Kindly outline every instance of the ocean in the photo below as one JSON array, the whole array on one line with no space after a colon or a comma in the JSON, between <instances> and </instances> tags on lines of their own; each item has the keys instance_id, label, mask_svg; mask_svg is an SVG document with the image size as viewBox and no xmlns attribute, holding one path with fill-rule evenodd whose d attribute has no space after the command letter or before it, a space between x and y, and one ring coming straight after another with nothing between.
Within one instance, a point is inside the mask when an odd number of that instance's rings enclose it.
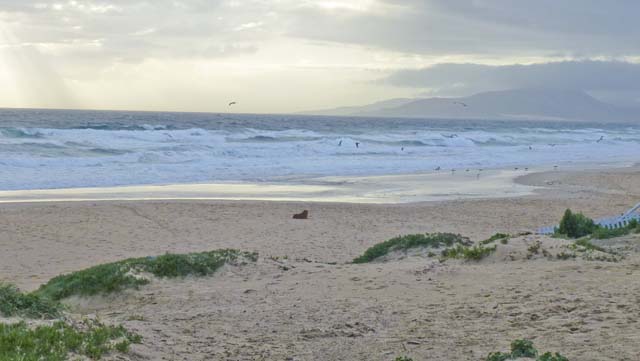
<instances>
[{"instance_id":1,"label":"ocean","mask_svg":"<svg viewBox=\"0 0 640 361\"><path fill-rule=\"evenodd\" d=\"M299 182L323 176L373 176L458 170L545 168L599 164L637 163L640 157L640 125L628 124L536 121L454 120L335 117L296 115L269 115L198 113L0 109L0 190L20 190L135 185L240 182Z\"/></svg>"}]
</instances>

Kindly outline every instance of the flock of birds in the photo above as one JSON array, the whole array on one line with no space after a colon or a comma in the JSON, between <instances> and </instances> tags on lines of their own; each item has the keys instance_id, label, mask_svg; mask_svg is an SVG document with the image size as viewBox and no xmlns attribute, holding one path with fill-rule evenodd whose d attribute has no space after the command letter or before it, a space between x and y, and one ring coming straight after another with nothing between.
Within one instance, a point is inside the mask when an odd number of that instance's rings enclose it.
<instances>
[{"instance_id":1,"label":"flock of birds","mask_svg":"<svg viewBox=\"0 0 640 361\"><path fill-rule=\"evenodd\" d=\"M458 137L458 135L454 133L452 134L442 134L442 136L450 139ZM455 101L451 103L457 105L467 108L468 104L459 101ZM230 107L237 104L237 101L232 101L228 103L229 108ZM604 136L599 136L601 137L594 142L599 143L604 140ZM356 148L359 149L361 143L357 141L354 143ZM480 174L483 170L482 168L478 169L477 178L479 178ZM434 169L436 171L440 171L443 169L439 166ZM554 147L558 144L552 143L547 144L552 147ZM344 141L340 140L337 146L342 146L343 142ZM455 175L456 169L451 169L451 173ZM515 172L516 171L520 170L519 166L514 168ZM527 172L530 168L526 167L522 169ZM554 165L554 170L558 170L558 165ZM528 147L529 150L533 150L533 148L530 144ZM470 169L465 169L465 172L470 172ZM404 151L404 147L401 147L401 151Z\"/></svg>"}]
</instances>

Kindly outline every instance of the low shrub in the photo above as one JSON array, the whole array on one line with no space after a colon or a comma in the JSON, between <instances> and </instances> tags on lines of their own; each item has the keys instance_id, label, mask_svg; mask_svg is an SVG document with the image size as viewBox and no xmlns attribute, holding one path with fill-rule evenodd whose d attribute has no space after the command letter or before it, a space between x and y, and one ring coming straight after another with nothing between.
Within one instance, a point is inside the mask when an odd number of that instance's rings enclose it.
<instances>
[{"instance_id":1,"label":"low shrub","mask_svg":"<svg viewBox=\"0 0 640 361\"><path fill-rule=\"evenodd\" d=\"M87 269L55 277L38 289L33 294L39 297L46 298L56 301L73 295L88 296L99 294L108 294L131 288L135 289L150 282L148 278L142 277L141 274L148 273L158 277L172 278L190 276L206 276L212 274L226 263L235 261L241 258L254 262L257 258L257 254L230 249L223 249L206 252L185 254L167 254L160 256L129 259L117 262L95 266Z\"/></svg>"},{"instance_id":2,"label":"low shrub","mask_svg":"<svg viewBox=\"0 0 640 361\"><path fill-rule=\"evenodd\" d=\"M500 361L513 360L523 358L533 358L537 361L570 361L566 358L558 353L553 353L547 352L538 357L538 350L536 349L531 341L524 339L516 339L511 344L511 353L495 352L490 353L487 357L485 361Z\"/></svg>"},{"instance_id":3,"label":"low shrub","mask_svg":"<svg viewBox=\"0 0 640 361\"><path fill-rule=\"evenodd\" d=\"M506 244L511 236L509 234L501 233L497 233L486 239L478 243L485 245L496 241L500 241L501 243Z\"/></svg>"},{"instance_id":4,"label":"low shrub","mask_svg":"<svg viewBox=\"0 0 640 361\"><path fill-rule=\"evenodd\" d=\"M550 352L546 352L546 353L540 356L537 360L538 361L570 361L565 357L558 353L551 354Z\"/></svg>"},{"instance_id":5,"label":"low shrub","mask_svg":"<svg viewBox=\"0 0 640 361\"><path fill-rule=\"evenodd\" d=\"M442 251L442 255L444 258L465 259L465 260L478 261L484 258L496 250L497 246L495 245L492 247L485 247L481 245L477 245L472 247L468 247L460 245L458 245L455 247L446 249Z\"/></svg>"},{"instance_id":6,"label":"low shrub","mask_svg":"<svg viewBox=\"0 0 640 361\"><path fill-rule=\"evenodd\" d=\"M352 263L367 263L384 256L393 251L401 251L416 248L432 248L449 247L455 245L464 245L468 246L472 244L469 239L458 234L446 233L434 233L432 234L415 234L395 237L384 242L379 243L367 249L364 254L354 259Z\"/></svg>"},{"instance_id":7,"label":"low shrub","mask_svg":"<svg viewBox=\"0 0 640 361\"><path fill-rule=\"evenodd\" d=\"M597 227L592 219L585 216L581 213L574 213L569 209L567 209L564 214L563 218L562 218L556 233L571 238L579 238L593 233Z\"/></svg>"},{"instance_id":8,"label":"low shrub","mask_svg":"<svg viewBox=\"0 0 640 361\"><path fill-rule=\"evenodd\" d=\"M511 344L511 357L513 358L526 357L533 358L537 356L538 352L533 345L532 341L524 339L514 340Z\"/></svg>"},{"instance_id":9,"label":"low shrub","mask_svg":"<svg viewBox=\"0 0 640 361\"><path fill-rule=\"evenodd\" d=\"M57 321L51 325L44 325L33 328L28 327L24 322L13 324L0 324L0 360L4 361L15 360L32 360L63 361L68 359L69 354L86 357L97 360L106 354L115 350L124 353L128 352L130 343L141 343L141 336L128 331L123 327L106 326L97 322L86 321L80 328L70 326L61 321Z\"/></svg>"},{"instance_id":10,"label":"low shrub","mask_svg":"<svg viewBox=\"0 0 640 361\"><path fill-rule=\"evenodd\" d=\"M62 310L62 305L57 302L32 294L25 294L19 291L19 289L12 285L0 283L0 315L7 317L18 316L32 318L38 318L51 319L59 316Z\"/></svg>"}]
</instances>

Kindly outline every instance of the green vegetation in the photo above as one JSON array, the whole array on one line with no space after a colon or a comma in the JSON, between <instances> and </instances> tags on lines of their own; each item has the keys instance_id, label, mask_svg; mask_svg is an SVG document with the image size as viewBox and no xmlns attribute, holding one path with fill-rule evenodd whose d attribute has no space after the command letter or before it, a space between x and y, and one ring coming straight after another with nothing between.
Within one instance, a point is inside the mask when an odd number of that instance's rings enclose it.
<instances>
[{"instance_id":1,"label":"green vegetation","mask_svg":"<svg viewBox=\"0 0 640 361\"><path fill-rule=\"evenodd\" d=\"M531 341L523 339L513 340L511 344L511 353L495 352L490 353L486 359L486 361L499 361L514 360L520 358L534 358L538 361L570 361L566 358L558 353L553 353L547 352L538 357L538 350L536 349Z\"/></svg>"},{"instance_id":2,"label":"green vegetation","mask_svg":"<svg viewBox=\"0 0 640 361\"><path fill-rule=\"evenodd\" d=\"M540 251L541 247L541 243L540 241L536 241L535 243L529 246L527 250L529 255L538 254Z\"/></svg>"},{"instance_id":3,"label":"green vegetation","mask_svg":"<svg viewBox=\"0 0 640 361\"><path fill-rule=\"evenodd\" d=\"M477 245L472 247L467 247L460 245L458 245L455 247L443 250L442 254L444 258L465 259L465 260L478 261L482 259L490 254L496 250L497 244L492 247L485 247L481 245Z\"/></svg>"},{"instance_id":4,"label":"green vegetation","mask_svg":"<svg viewBox=\"0 0 640 361\"><path fill-rule=\"evenodd\" d=\"M501 233L496 233L489 238L480 242L481 245L485 245L496 241L500 241L502 244L506 244L511 236L509 234Z\"/></svg>"},{"instance_id":5,"label":"green vegetation","mask_svg":"<svg viewBox=\"0 0 640 361\"><path fill-rule=\"evenodd\" d=\"M591 234L595 231L597 227L593 221L593 220L585 216L581 213L573 213L570 209L566 209L564 215L556 232L557 234L571 238L580 238Z\"/></svg>"},{"instance_id":6,"label":"green vegetation","mask_svg":"<svg viewBox=\"0 0 640 361\"><path fill-rule=\"evenodd\" d=\"M556 258L563 260L566 260L570 258L576 258L576 257L575 253L568 253L563 251L557 254L556 253Z\"/></svg>"},{"instance_id":7,"label":"green vegetation","mask_svg":"<svg viewBox=\"0 0 640 361\"><path fill-rule=\"evenodd\" d=\"M400 356L394 359L396 360L393 361L413 361L413 359L405 356Z\"/></svg>"},{"instance_id":8,"label":"green vegetation","mask_svg":"<svg viewBox=\"0 0 640 361\"><path fill-rule=\"evenodd\" d=\"M567 358L563 356L558 353L551 354L549 351L538 358L538 361L569 361L568 358Z\"/></svg>"},{"instance_id":9,"label":"green vegetation","mask_svg":"<svg viewBox=\"0 0 640 361\"><path fill-rule=\"evenodd\" d=\"M637 220L633 219L623 227L613 229L609 229L604 227L599 227L593 232L592 237L598 239L606 239L618 237L626 235L633 233L640 233L640 224Z\"/></svg>"},{"instance_id":10,"label":"green vegetation","mask_svg":"<svg viewBox=\"0 0 640 361\"><path fill-rule=\"evenodd\" d=\"M95 360L99 359L106 354L115 350L124 353L128 352L131 343L141 343L141 337L128 331L122 327L106 326L94 321L87 321L78 328L70 326L59 320L51 325L44 325L31 329L23 322L15 324L0 324L0 361L20 360L29 361L45 360L52 361L60 361L67 360L69 353L84 356Z\"/></svg>"},{"instance_id":11,"label":"green vegetation","mask_svg":"<svg viewBox=\"0 0 640 361\"><path fill-rule=\"evenodd\" d=\"M167 254L155 257L135 258L112 263L95 266L87 269L55 277L32 294L36 296L56 301L74 295L87 296L99 294L107 294L141 286L150 282L148 278L144 278L141 274L148 273L158 277L173 278L191 276L206 276L212 274L226 263L244 259L251 261L257 261L257 254L230 249L225 249L206 252L185 254Z\"/></svg>"},{"instance_id":12,"label":"green vegetation","mask_svg":"<svg viewBox=\"0 0 640 361\"><path fill-rule=\"evenodd\" d=\"M472 244L470 240L457 234L447 233L434 233L432 234L418 234L399 236L377 244L367 249L364 254L354 259L352 263L367 263L384 256L393 251L405 251L409 249L423 247L438 248L443 246L448 247L455 245L469 246Z\"/></svg>"},{"instance_id":13,"label":"green vegetation","mask_svg":"<svg viewBox=\"0 0 640 361\"><path fill-rule=\"evenodd\" d=\"M556 229L556 236L571 238L580 238L586 236L590 236L596 239L605 239L623 236L633 233L640 233L640 223L634 219L628 222L625 226L613 229L609 229L595 224L593 220L580 213L574 213L569 209L567 209L560 223L560 227Z\"/></svg>"},{"instance_id":14,"label":"green vegetation","mask_svg":"<svg viewBox=\"0 0 640 361\"><path fill-rule=\"evenodd\" d=\"M58 303L33 294L25 294L21 292L14 286L0 283L0 315L8 317L17 316L33 318L43 318L48 319L58 317L62 310L62 306Z\"/></svg>"},{"instance_id":15,"label":"green vegetation","mask_svg":"<svg viewBox=\"0 0 640 361\"><path fill-rule=\"evenodd\" d=\"M537 356L538 352L533 345L532 341L523 339L515 340L511 343L511 357L514 358L523 357L527 357L532 358Z\"/></svg>"},{"instance_id":16,"label":"green vegetation","mask_svg":"<svg viewBox=\"0 0 640 361\"><path fill-rule=\"evenodd\" d=\"M511 357L510 353L494 352L489 354L486 360L489 361L505 361L510 359Z\"/></svg>"},{"instance_id":17,"label":"green vegetation","mask_svg":"<svg viewBox=\"0 0 640 361\"><path fill-rule=\"evenodd\" d=\"M594 251L598 251L608 253L606 252L608 251L601 247L592 244L588 239L584 238L583 239L579 239L575 241L575 244L583 247L587 250Z\"/></svg>"}]
</instances>

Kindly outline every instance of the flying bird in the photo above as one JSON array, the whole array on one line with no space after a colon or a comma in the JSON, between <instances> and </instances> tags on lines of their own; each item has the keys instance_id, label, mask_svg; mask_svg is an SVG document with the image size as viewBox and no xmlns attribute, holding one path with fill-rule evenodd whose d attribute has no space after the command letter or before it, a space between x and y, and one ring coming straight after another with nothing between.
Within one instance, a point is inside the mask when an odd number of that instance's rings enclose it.
<instances>
[{"instance_id":1,"label":"flying bird","mask_svg":"<svg viewBox=\"0 0 640 361\"><path fill-rule=\"evenodd\" d=\"M233 101L229 103L228 106L231 106L237 104L237 102Z\"/></svg>"},{"instance_id":2,"label":"flying bird","mask_svg":"<svg viewBox=\"0 0 640 361\"><path fill-rule=\"evenodd\" d=\"M453 104L457 104L463 106L463 107L467 107L468 106L467 104L462 102L454 101Z\"/></svg>"},{"instance_id":3,"label":"flying bird","mask_svg":"<svg viewBox=\"0 0 640 361\"><path fill-rule=\"evenodd\" d=\"M595 142L597 143L601 142L604 138L604 136L602 136Z\"/></svg>"}]
</instances>

